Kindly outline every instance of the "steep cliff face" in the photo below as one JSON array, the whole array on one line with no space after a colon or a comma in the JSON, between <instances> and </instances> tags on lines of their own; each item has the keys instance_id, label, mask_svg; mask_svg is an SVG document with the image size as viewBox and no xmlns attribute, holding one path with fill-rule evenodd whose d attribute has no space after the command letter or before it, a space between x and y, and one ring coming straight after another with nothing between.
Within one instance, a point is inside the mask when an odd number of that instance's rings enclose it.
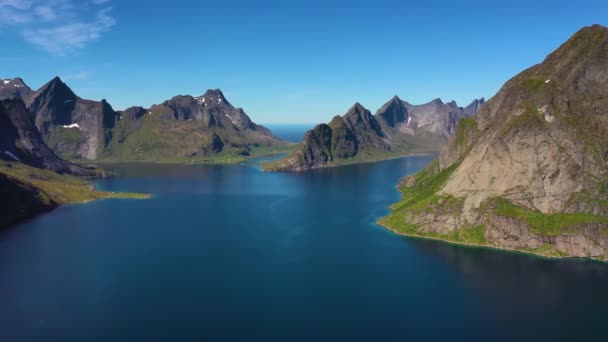
<instances>
[{"instance_id":1,"label":"steep cliff face","mask_svg":"<svg viewBox=\"0 0 608 342\"><path fill-rule=\"evenodd\" d=\"M31 117L24 104L21 100L4 100L0 102L0 159L14 161L18 161L34 167L52 170L56 172L81 176L93 177L101 175L98 170L87 169L68 162L58 157L44 142L33 123Z\"/></svg>"},{"instance_id":2,"label":"steep cliff face","mask_svg":"<svg viewBox=\"0 0 608 342\"><path fill-rule=\"evenodd\" d=\"M464 115L468 117L472 116L478 113L483 105L486 103L485 98L480 98L482 99L477 99L473 100L473 102L467 106L463 108Z\"/></svg>"},{"instance_id":3,"label":"steep cliff face","mask_svg":"<svg viewBox=\"0 0 608 342\"><path fill-rule=\"evenodd\" d=\"M266 169L276 171L299 171L324 167L345 163L372 161L375 154L391 151L391 144L375 117L360 104L356 103L345 115L334 117L330 123L317 125L313 130L307 132L303 140L293 153L283 160L266 165Z\"/></svg>"},{"instance_id":4,"label":"steep cliff face","mask_svg":"<svg viewBox=\"0 0 608 342\"><path fill-rule=\"evenodd\" d=\"M597 25L582 29L541 63L526 70L507 82L474 118L463 120L436 163L423 172L402 182L404 200L395 206L395 213L383 223L402 233L447 239L476 231L477 241L472 243L554 256L566 256L608 259L608 29Z\"/></svg>"},{"instance_id":5,"label":"steep cliff face","mask_svg":"<svg viewBox=\"0 0 608 342\"><path fill-rule=\"evenodd\" d=\"M117 114L105 100L99 101L85 100L80 98L64 83L57 76L34 93L24 99L30 112L35 118L36 127L49 147L62 157L67 158L94 160L98 158L111 138L111 131L115 124Z\"/></svg>"},{"instance_id":6,"label":"steep cliff face","mask_svg":"<svg viewBox=\"0 0 608 342\"><path fill-rule=\"evenodd\" d=\"M406 107L405 102L401 100L398 96L394 96L393 98L379 109L375 115L378 120L383 126L393 128L398 128L404 125L413 128L413 126L408 125L411 123L410 116Z\"/></svg>"}]
</instances>

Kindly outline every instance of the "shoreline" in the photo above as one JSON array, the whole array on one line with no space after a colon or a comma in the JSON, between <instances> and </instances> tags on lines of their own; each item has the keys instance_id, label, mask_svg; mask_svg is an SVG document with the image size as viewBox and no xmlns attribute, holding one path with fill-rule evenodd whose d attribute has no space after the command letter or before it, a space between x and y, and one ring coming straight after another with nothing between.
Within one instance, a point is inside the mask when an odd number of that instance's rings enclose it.
<instances>
[{"instance_id":1,"label":"shoreline","mask_svg":"<svg viewBox=\"0 0 608 342\"><path fill-rule=\"evenodd\" d=\"M234 156L232 160L225 159L224 161L220 160L214 160L212 159L199 161L175 160L123 160L101 159L93 160L73 159L67 160L70 162L82 166L93 165L91 166L107 164L156 164L179 165L236 165L248 162L258 158L273 157L278 155L290 153L287 151L282 151L278 150L272 152L257 154L246 156L239 156L241 157Z\"/></svg>"},{"instance_id":2,"label":"shoreline","mask_svg":"<svg viewBox=\"0 0 608 342\"><path fill-rule=\"evenodd\" d=\"M483 245L463 242L457 242L435 237L413 234L404 233L396 230L381 223L379 218L373 223L399 236L403 236L408 238L433 241L464 248L475 248L507 253L526 255L538 258L557 261L557 260L587 262L593 262L608 265L608 261L601 260L588 257L580 257L564 256L566 257L553 256L526 251L508 248L504 248L487 245Z\"/></svg>"},{"instance_id":3,"label":"shoreline","mask_svg":"<svg viewBox=\"0 0 608 342\"><path fill-rule=\"evenodd\" d=\"M431 156L439 153L441 151L430 151L428 152L418 152L409 154L393 156L385 158L381 158L376 160L360 161L349 162L337 164L333 164L316 167L307 169L297 170L286 170L266 169L262 164L261 166L264 171L265 172L290 173L300 173L312 171L317 170L329 169L339 167L356 165L361 164L368 164L386 161L399 159L411 157L424 156Z\"/></svg>"}]
</instances>

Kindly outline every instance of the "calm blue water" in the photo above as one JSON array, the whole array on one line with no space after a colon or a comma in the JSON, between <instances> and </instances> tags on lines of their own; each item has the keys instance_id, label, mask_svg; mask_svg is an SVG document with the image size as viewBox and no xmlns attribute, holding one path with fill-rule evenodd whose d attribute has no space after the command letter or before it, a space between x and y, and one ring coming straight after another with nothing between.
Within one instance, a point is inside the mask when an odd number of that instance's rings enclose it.
<instances>
[{"instance_id":1,"label":"calm blue water","mask_svg":"<svg viewBox=\"0 0 608 342\"><path fill-rule=\"evenodd\" d=\"M466 248L397 236L373 223L399 197L394 184L405 174L422 169L431 157L412 157L392 161L295 174L263 173L255 165L223 166L121 165L111 167L120 176L97 184L107 190L147 192L155 196L149 200L107 200L61 208L0 234L0 340L122 341L161 338L168 340L252 340L256 341L323 340L431 340L438 338L460 341L472 339L554 341L570 338L605 340L608 336L608 265L578 261L554 261L505 252Z\"/></svg>"}]
</instances>

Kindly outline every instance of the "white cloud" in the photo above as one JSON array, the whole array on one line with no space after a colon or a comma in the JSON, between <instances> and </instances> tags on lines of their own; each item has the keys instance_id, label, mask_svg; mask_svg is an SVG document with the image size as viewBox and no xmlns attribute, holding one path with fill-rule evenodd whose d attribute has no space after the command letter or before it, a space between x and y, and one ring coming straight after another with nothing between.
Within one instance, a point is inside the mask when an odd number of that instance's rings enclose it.
<instances>
[{"instance_id":1,"label":"white cloud","mask_svg":"<svg viewBox=\"0 0 608 342\"><path fill-rule=\"evenodd\" d=\"M116 23L115 19L110 15L112 9L109 5L110 0L93 0L89 3L75 0L0 0L0 26L14 27L26 41L57 55L65 55L75 50L83 48L89 43L98 39ZM1 34L6 34L5 29Z\"/></svg>"}]
</instances>

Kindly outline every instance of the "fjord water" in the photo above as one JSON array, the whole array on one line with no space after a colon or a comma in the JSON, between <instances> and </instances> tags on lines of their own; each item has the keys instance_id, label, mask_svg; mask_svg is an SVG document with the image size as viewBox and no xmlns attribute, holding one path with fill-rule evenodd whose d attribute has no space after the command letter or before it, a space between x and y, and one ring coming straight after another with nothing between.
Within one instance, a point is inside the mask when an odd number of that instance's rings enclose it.
<instances>
[{"instance_id":1,"label":"fjord water","mask_svg":"<svg viewBox=\"0 0 608 342\"><path fill-rule=\"evenodd\" d=\"M374 224L377 218L387 213L387 206L399 198L394 184L404 175L422 169L433 157L418 156L372 164L350 166L296 174L264 173L255 165L221 166L190 166L135 164L109 166L118 176L96 184L106 190L146 192L154 196L148 200L107 200L64 207L20 225L0 235L0 340L36 340L42 337L59 337L61 341L129 340L161 337L178 341L194 339L299 340L367 340L383 338L447 338L459 341L481 336L501 340L558 340L576 336L604 340L608 335L608 265L584 261L558 261L499 251L459 247L437 242L401 237Z\"/></svg>"}]
</instances>

